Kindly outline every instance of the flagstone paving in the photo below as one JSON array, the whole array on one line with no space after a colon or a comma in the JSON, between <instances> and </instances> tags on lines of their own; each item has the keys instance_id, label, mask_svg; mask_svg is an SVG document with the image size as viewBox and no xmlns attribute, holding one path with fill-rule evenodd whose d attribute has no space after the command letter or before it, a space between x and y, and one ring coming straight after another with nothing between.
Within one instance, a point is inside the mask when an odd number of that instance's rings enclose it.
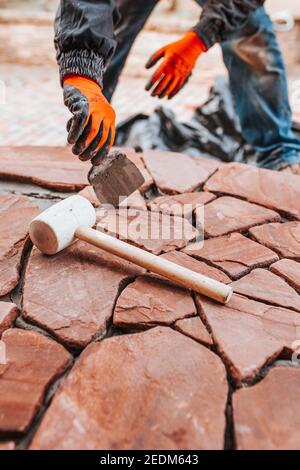
<instances>
[{"instance_id":1,"label":"flagstone paving","mask_svg":"<svg viewBox=\"0 0 300 470\"><path fill-rule=\"evenodd\" d=\"M146 183L115 211L102 208L85 176L90 165L75 160L69 148L23 148L0 148L0 176L7 181L0 184L0 421L0 450L30 449L155 449L300 449L298 398L300 391L299 369L300 331L300 206L299 177L236 164L221 164L217 161L158 151L137 153L132 149L124 149L145 175ZM28 227L31 219L40 211L75 191L88 198L96 206L98 228L180 265L232 286L235 292L228 305L221 305L134 265L79 241L55 256L44 256L31 246L28 237Z\"/></svg>"}]
</instances>

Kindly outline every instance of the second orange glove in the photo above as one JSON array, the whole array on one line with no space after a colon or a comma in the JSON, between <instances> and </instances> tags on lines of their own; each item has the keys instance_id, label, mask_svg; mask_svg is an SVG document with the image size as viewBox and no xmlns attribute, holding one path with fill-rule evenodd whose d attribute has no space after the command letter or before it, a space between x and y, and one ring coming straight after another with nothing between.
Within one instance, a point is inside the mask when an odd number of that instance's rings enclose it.
<instances>
[{"instance_id":1,"label":"second orange glove","mask_svg":"<svg viewBox=\"0 0 300 470\"><path fill-rule=\"evenodd\" d=\"M68 142L73 145L72 152L82 160L92 159L93 163L97 164L110 149L114 142L115 136L115 112L102 93L100 86L92 80L81 76L72 76L65 79L63 83L64 95L64 103L73 115L67 125L68 135Z\"/></svg>"},{"instance_id":2,"label":"second orange glove","mask_svg":"<svg viewBox=\"0 0 300 470\"><path fill-rule=\"evenodd\" d=\"M162 48L153 55L146 64L146 68L150 68L156 64L160 59L164 59L162 63L158 68L146 86L147 91L153 88L151 95L161 98L166 97L170 99L178 93L188 80L199 56L207 49L196 33L191 31L186 33L183 38L167 45Z\"/></svg>"}]
</instances>

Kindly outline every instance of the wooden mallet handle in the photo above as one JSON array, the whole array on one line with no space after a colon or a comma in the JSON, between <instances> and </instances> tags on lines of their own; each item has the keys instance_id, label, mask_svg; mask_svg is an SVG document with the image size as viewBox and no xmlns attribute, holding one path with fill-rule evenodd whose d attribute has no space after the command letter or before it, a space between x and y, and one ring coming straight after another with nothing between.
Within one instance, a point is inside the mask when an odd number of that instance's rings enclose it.
<instances>
[{"instance_id":1,"label":"wooden mallet handle","mask_svg":"<svg viewBox=\"0 0 300 470\"><path fill-rule=\"evenodd\" d=\"M131 245L116 238L91 228L82 226L77 229L75 233L75 237L86 242L129 261L154 273L159 274L176 283L186 288L188 288L224 304L229 302L233 292L231 287L181 266L168 260Z\"/></svg>"}]
</instances>

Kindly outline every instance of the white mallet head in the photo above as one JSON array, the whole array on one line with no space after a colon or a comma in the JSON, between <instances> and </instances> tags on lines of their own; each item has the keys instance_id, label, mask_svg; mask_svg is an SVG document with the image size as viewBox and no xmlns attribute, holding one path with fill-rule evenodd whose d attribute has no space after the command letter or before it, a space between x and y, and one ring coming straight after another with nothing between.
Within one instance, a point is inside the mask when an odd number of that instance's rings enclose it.
<instances>
[{"instance_id":1,"label":"white mallet head","mask_svg":"<svg viewBox=\"0 0 300 470\"><path fill-rule=\"evenodd\" d=\"M76 229L82 226L91 227L96 223L96 215L95 210L91 203L85 198L78 195L74 195L50 207L35 218L31 223L29 229L29 235L34 245L43 253L51 255L56 254L71 244L74 241Z\"/></svg>"}]
</instances>

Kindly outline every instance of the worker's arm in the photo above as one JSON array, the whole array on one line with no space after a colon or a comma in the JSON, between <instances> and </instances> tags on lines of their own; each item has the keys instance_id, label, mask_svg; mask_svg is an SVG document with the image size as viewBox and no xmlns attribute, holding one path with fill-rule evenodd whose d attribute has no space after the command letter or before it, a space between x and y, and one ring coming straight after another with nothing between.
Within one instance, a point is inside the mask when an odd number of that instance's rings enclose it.
<instances>
[{"instance_id":1,"label":"worker's arm","mask_svg":"<svg viewBox=\"0 0 300 470\"><path fill-rule=\"evenodd\" d=\"M109 150L114 140L115 130L115 114L113 109L106 100L102 92L103 75L115 49L116 43L113 30L118 17L115 0L61 0L55 22L55 42L61 82L64 92L64 103L73 115L67 126L69 143L73 144L73 152L83 160L92 159L97 160Z\"/></svg>"},{"instance_id":2,"label":"worker's arm","mask_svg":"<svg viewBox=\"0 0 300 470\"><path fill-rule=\"evenodd\" d=\"M207 0L203 8L199 22L193 29L206 47L207 50L216 43L226 40L227 35L236 30L242 28L247 21L250 14L265 3L265 0Z\"/></svg>"}]
</instances>

